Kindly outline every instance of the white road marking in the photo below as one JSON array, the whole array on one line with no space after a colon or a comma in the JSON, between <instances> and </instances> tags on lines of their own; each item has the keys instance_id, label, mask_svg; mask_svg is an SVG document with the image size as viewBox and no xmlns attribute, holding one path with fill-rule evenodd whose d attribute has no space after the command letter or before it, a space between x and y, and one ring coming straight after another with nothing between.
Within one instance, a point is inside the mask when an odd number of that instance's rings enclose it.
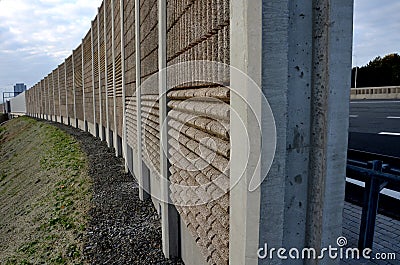
<instances>
[{"instance_id":1,"label":"white road marking","mask_svg":"<svg viewBox=\"0 0 400 265\"><path fill-rule=\"evenodd\" d=\"M400 199L400 192L399 192L384 188L380 193L391 197L396 199ZM365 183L361 181L353 179L346 177L346 181L359 186L361 187L365 187Z\"/></svg>"},{"instance_id":2,"label":"white road marking","mask_svg":"<svg viewBox=\"0 0 400 265\"><path fill-rule=\"evenodd\" d=\"M394 132L380 132L379 135L387 135L400 136L400 133Z\"/></svg>"},{"instance_id":3,"label":"white road marking","mask_svg":"<svg viewBox=\"0 0 400 265\"><path fill-rule=\"evenodd\" d=\"M349 115L350 118L356 118L360 115Z\"/></svg>"},{"instance_id":4,"label":"white road marking","mask_svg":"<svg viewBox=\"0 0 400 265\"><path fill-rule=\"evenodd\" d=\"M391 103L400 103L400 101L352 101L349 103L354 104L372 104L370 103L375 104L381 104L386 103L384 104Z\"/></svg>"},{"instance_id":5,"label":"white road marking","mask_svg":"<svg viewBox=\"0 0 400 265\"><path fill-rule=\"evenodd\" d=\"M400 117L396 116L388 116L387 119L400 119Z\"/></svg>"}]
</instances>

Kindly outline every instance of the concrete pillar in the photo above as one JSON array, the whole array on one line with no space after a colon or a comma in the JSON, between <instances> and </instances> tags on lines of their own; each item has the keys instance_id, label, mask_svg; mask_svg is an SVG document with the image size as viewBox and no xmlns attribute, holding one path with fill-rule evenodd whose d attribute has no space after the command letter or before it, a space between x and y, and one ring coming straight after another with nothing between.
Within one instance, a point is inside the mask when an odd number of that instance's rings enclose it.
<instances>
[{"instance_id":1,"label":"concrete pillar","mask_svg":"<svg viewBox=\"0 0 400 265\"><path fill-rule=\"evenodd\" d=\"M50 73L47 77L48 81L47 82L47 101L48 99L47 106L48 106L47 113L47 120L52 120L52 114L50 98L50 93L52 93L52 91L50 87Z\"/></svg>"},{"instance_id":2,"label":"concrete pillar","mask_svg":"<svg viewBox=\"0 0 400 265\"><path fill-rule=\"evenodd\" d=\"M63 122L62 117L63 116L61 112L61 96L60 79L60 72L59 74L60 69L60 65L57 69L57 84L58 90L59 106L59 115L61 124Z\"/></svg>"},{"instance_id":3,"label":"concrete pillar","mask_svg":"<svg viewBox=\"0 0 400 265\"><path fill-rule=\"evenodd\" d=\"M73 91L73 105L74 111L73 109L74 115L74 123L73 123L76 128L78 128L77 116L76 111L76 104L75 81L75 72L74 57L74 53L72 53L72 69Z\"/></svg>"},{"instance_id":4,"label":"concrete pillar","mask_svg":"<svg viewBox=\"0 0 400 265\"><path fill-rule=\"evenodd\" d=\"M170 178L168 154L168 123L167 116L168 112L167 101L167 73L166 69L167 65L167 17L166 0L158 0L158 6L159 14L158 18L159 46L158 55L159 77L159 111L160 133L160 179L161 213L162 243L164 255L169 258L181 257L180 244L180 220L179 215L175 207L170 200L169 178Z\"/></svg>"},{"instance_id":5,"label":"concrete pillar","mask_svg":"<svg viewBox=\"0 0 400 265\"><path fill-rule=\"evenodd\" d=\"M83 111L83 115L84 131L88 133L88 129L86 115L86 111L85 92L85 82L84 63L84 39L82 39L81 48L81 56L82 80L82 97Z\"/></svg>"},{"instance_id":6,"label":"concrete pillar","mask_svg":"<svg viewBox=\"0 0 400 265\"><path fill-rule=\"evenodd\" d=\"M129 171L128 167L128 163L127 158L128 160L127 151L128 147L127 145L126 124L126 96L125 75L125 54L124 21L124 4L123 0L120 0L120 26L121 48L121 60L122 82L122 107L123 111L122 138L122 153L124 158L125 164L125 171L127 172Z\"/></svg>"},{"instance_id":7,"label":"concrete pillar","mask_svg":"<svg viewBox=\"0 0 400 265\"><path fill-rule=\"evenodd\" d=\"M57 121L57 120L55 108L56 107L55 100L55 87L54 76L54 72L53 70L51 74L52 82L52 92L53 98L52 96L53 102L53 107L52 114L53 112L52 118L54 115L54 121L58 122Z\"/></svg>"},{"instance_id":8,"label":"concrete pillar","mask_svg":"<svg viewBox=\"0 0 400 265\"><path fill-rule=\"evenodd\" d=\"M65 120L66 118L65 124L70 125L69 109L68 106L68 96L67 79L67 61L65 58L64 65L65 65L64 70L64 81L65 87L64 85L65 93L65 97L66 111L66 115Z\"/></svg>"},{"instance_id":9,"label":"concrete pillar","mask_svg":"<svg viewBox=\"0 0 400 265\"><path fill-rule=\"evenodd\" d=\"M37 89L38 93L38 97L40 101L38 105L38 113L39 118L42 118L43 106L42 108L43 99L42 95L43 97L42 82L41 80L38 84L38 88Z\"/></svg>"},{"instance_id":10,"label":"concrete pillar","mask_svg":"<svg viewBox=\"0 0 400 265\"><path fill-rule=\"evenodd\" d=\"M108 69L107 50L107 43L106 38L107 40L106 17L107 19L106 5L107 1L104 1L104 7L103 5L104 11L104 24L103 22L104 30L104 42L105 62L105 86L106 106L106 140L109 148L110 146L111 148L111 141L109 116L108 99Z\"/></svg>"},{"instance_id":11,"label":"concrete pillar","mask_svg":"<svg viewBox=\"0 0 400 265\"><path fill-rule=\"evenodd\" d=\"M99 137L99 129L97 125L96 127L96 102L95 91L94 64L94 55L93 36L93 22L95 21L92 21L91 24L91 66L92 72L91 70L92 80L92 87L93 105L93 119L94 133L95 137Z\"/></svg>"},{"instance_id":12,"label":"concrete pillar","mask_svg":"<svg viewBox=\"0 0 400 265\"><path fill-rule=\"evenodd\" d=\"M250 192L248 190L249 184L253 171L260 177L260 170L256 168L256 163L245 165L249 155L259 153L261 139L255 130L246 128L258 128L258 123L250 118L252 109L247 108L247 102L257 98L251 94L250 83L231 71L231 87L236 89L238 93L231 93L231 116L230 120L231 134L230 177L231 184L230 199L230 225L229 264L258 264L257 260L258 238L260 215L260 189ZM230 38L231 46L230 57L231 65L242 71L255 81L257 85L261 86L261 1L231 0L231 25ZM259 116L261 111L258 104L254 104L257 109ZM251 141L246 144L247 132ZM245 99L243 101L240 95Z\"/></svg>"},{"instance_id":13,"label":"concrete pillar","mask_svg":"<svg viewBox=\"0 0 400 265\"><path fill-rule=\"evenodd\" d=\"M40 100L39 111L39 118L43 119L42 118L43 112L43 94L42 79L39 83L38 90Z\"/></svg>"},{"instance_id":14,"label":"concrete pillar","mask_svg":"<svg viewBox=\"0 0 400 265\"><path fill-rule=\"evenodd\" d=\"M148 174L144 174L144 168L142 156L142 139L141 102L141 62L140 29L140 0L135 0L135 45L136 53L135 51L136 59L136 96L137 118L137 158L136 165L137 171L136 176L138 181L139 187L139 196L141 200L146 200L149 196L148 192L149 190L149 181Z\"/></svg>"},{"instance_id":15,"label":"concrete pillar","mask_svg":"<svg viewBox=\"0 0 400 265\"><path fill-rule=\"evenodd\" d=\"M269 171L268 134L272 133L271 125L268 121L268 108L256 101L253 90L231 73L231 87L237 89L244 98L231 95L231 106L236 112L231 111L231 182L237 184L231 188L230 230L230 264L337 264L339 260L281 260L275 254L272 258L258 259L257 251L268 243L268 248L298 248L313 247L318 251L330 245L336 247L336 239L341 235L345 180L349 103L352 35L352 22L353 2L342 0L291 1L287 0L259 1L231 0L231 64L250 76L261 88L262 93L267 99L275 120L276 132L276 151ZM263 182L253 191L248 190L252 177ZM260 115L260 133L254 133L256 126L254 116ZM249 156L243 175L239 174L241 161ZM247 135L251 141L248 145L240 141ZM258 151L261 157L252 157Z\"/></svg>"},{"instance_id":16,"label":"concrete pillar","mask_svg":"<svg viewBox=\"0 0 400 265\"><path fill-rule=\"evenodd\" d=\"M115 35L114 14L114 0L111 0L111 10L112 24L111 28L112 36L112 44L111 42L112 48L112 61L113 69L112 73L113 83L113 121L114 119L113 129L114 133L112 134L114 135L113 139L113 143L115 150L115 155L117 156L122 152L119 150L118 139L117 116L116 95L116 70L115 64L116 66L115 49Z\"/></svg>"},{"instance_id":17,"label":"concrete pillar","mask_svg":"<svg viewBox=\"0 0 400 265\"><path fill-rule=\"evenodd\" d=\"M106 138L105 134L104 136L103 133L103 125L102 118L103 120L102 109L102 92L101 73L101 61L100 50L101 52L100 45L100 8L98 8L97 25L97 37L98 43L97 41L98 59L98 71L99 95L99 124L100 138L103 142Z\"/></svg>"}]
</instances>

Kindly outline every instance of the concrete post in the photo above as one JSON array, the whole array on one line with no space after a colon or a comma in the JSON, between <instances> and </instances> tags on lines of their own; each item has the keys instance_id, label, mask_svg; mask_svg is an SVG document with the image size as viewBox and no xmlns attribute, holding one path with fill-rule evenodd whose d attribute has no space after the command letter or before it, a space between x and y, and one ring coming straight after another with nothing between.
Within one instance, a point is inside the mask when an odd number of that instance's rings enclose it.
<instances>
[{"instance_id":1,"label":"concrete post","mask_svg":"<svg viewBox=\"0 0 400 265\"><path fill-rule=\"evenodd\" d=\"M116 70L115 64L116 66L115 51L115 33L114 12L114 0L111 0L111 11L112 23L111 21L112 27L111 25L112 31L111 29L112 35L112 44L111 42L112 48L112 62L113 68L112 72L113 84L113 116L114 123L113 125L114 133L113 142L114 140L115 155L117 156L122 152L119 150L118 141L118 135L117 120L117 116L116 95Z\"/></svg>"},{"instance_id":2,"label":"concrete post","mask_svg":"<svg viewBox=\"0 0 400 265\"><path fill-rule=\"evenodd\" d=\"M40 101L39 100L38 88L38 84L36 84L34 90L34 94L35 110L35 117L38 118L39 110L39 105L38 105Z\"/></svg>"},{"instance_id":3,"label":"concrete post","mask_svg":"<svg viewBox=\"0 0 400 265\"><path fill-rule=\"evenodd\" d=\"M40 95L41 99L40 112L40 118L43 119L44 117L44 111L43 106L44 98L43 94L44 96L43 80L43 78L40 82Z\"/></svg>"},{"instance_id":4,"label":"concrete post","mask_svg":"<svg viewBox=\"0 0 400 265\"><path fill-rule=\"evenodd\" d=\"M38 104L38 118L42 119L42 104L43 100L42 95L42 85L41 87L42 82L41 80L38 84L37 90L38 96L38 97L40 100L40 102Z\"/></svg>"},{"instance_id":5,"label":"concrete post","mask_svg":"<svg viewBox=\"0 0 400 265\"><path fill-rule=\"evenodd\" d=\"M34 90L34 94L35 110L35 117L38 118L39 110L39 105L38 105L40 101L39 102L38 89L38 84L36 84Z\"/></svg>"},{"instance_id":6,"label":"concrete post","mask_svg":"<svg viewBox=\"0 0 400 265\"><path fill-rule=\"evenodd\" d=\"M72 53L72 62L73 84L73 97L74 113L74 119L75 127L78 128L77 114L76 107L76 94L75 77L75 72L74 57L74 53Z\"/></svg>"},{"instance_id":7,"label":"concrete post","mask_svg":"<svg viewBox=\"0 0 400 265\"><path fill-rule=\"evenodd\" d=\"M41 83L42 97L42 102L44 102L44 104L42 104L42 117L40 118L45 119L46 109L46 102L45 91L46 93L45 88L45 79L43 78Z\"/></svg>"},{"instance_id":8,"label":"concrete post","mask_svg":"<svg viewBox=\"0 0 400 265\"><path fill-rule=\"evenodd\" d=\"M81 55L82 81L82 95L83 113L83 117L84 131L88 133L88 129L86 115L86 111L85 92L85 82L84 63L84 39L82 39L81 48Z\"/></svg>"},{"instance_id":9,"label":"concrete post","mask_svg":"<svg viewBox=\"0 0 400 265\"><path fill-rule=\"evenodd\" d=\"M38 118L41 118L42 110L42 105L41 105L43 101L42 101L41 80L38 84L37 89L37 96L39 100L40 98L40 102L38 102Z\"/></svg>"},{"instance_id":10,"label":"concrete post","mask_svg":"<svg viewBox=\"0 0 400 265\"><path fill-rule=\"evenodd\" d=\"M61 98L60 81L60 75L59 71L60 69L60 65L57 69L57 84L58 90L59 106L59 113L60 121L62 124L63 120L61 110Z\"/></svg>"},{"instance_id":11,"label":"concrete post","mask_svg":"<svg viewBox=\"0 0 400 265\"><path fill-rule=\"evenodd\" d=\"M250 76L255 82L261 84L262 92L267 98L275 119L277 138L275 156L271 167L260 187L251 193L248 189L248 169L254 170L255 177L264 177L262 171L258 171L257 161L252 158L253 148L257 151L255 143L262 144L271 129L265 122L266 110L255 102L253 92L235 76L231 76L231 87L243 89L244 99L252 105L255 113L261 115L261 132L259 136L253 134L251 114L245 103L235 96L231 95L231 107L237 111L237 115L231 114L231 145L231 181L237 180L240 161L250 154L250 159L244 175L231 190L230 264L338 264L338 260L281 260L276 256L258 259L257 251L268 244L268 248L298 248L313 247L318 251L330 245L336 247L336 240L341 234L344 193L348 123L352 33L352 1L339 0L291 1L287 0L259 1L231 0L231 25L235 30L231 32L231 64ZM238 142L241 136L238 120L242 121L251 141L247 151ZM265 168L267 150L261 146L260 168Z\"/></svg>"},{"instance_id":12,"label":"concrete post","mask_svg":"<svg viewBox=\"0 0 400 265\"><path fill-rule=\"evenodd\" d=\"M45 77L44 79L44 83L43 85L44 89L45 105L45 109L44 111L45 117L44 119L48 120L48 92L47 81Z\"/></svg>"},{"instance_id":13,"label":"concrete post","mask_svg":"<svg viewBox=\"0 0 400 265\"><path fill-rule=\"evenodd\" d=\"M48 107L47 114L47 120L52 120L51 106L50 97L50 93L52 93L52 91L50 89L50 74L46 77L48 78L47 87L47 96L48 104L47 102Z\"/></svg>"},{"instance_id":14,"label":"concrete post","mask_svg":"<svg viewBox=\"0 0 400 265\"><path fill-rule=\"evenodd\" d=\"M122 135L122 151L125 163L125 171L129 172L127 158L128 160L127 151L128 147L127 145L126 124L126 96L125 75L125 57L124 24L124 7L123 0L120 0L120 26L121 48L121 60L122 82L122 107L123 111L122 116L123 114Z\"/></svg>"},{"instance_id":15,"label":"concrete post","mask_svg":"<svg viewBox=\"0 0 400 265\"><path fill-rule=\"evenodd\" d=\"M159 14L158 18L159 48L158 52L159 80L159 112L160 134L160 179L161 213L162 243L164 255L169 258L173 258L180 257L180 222L179 215L174 205L170 201L169 179L170 175L169 168L170 166L168 158L168 122L167 117L168 113L167 98L167 74L166 70L167 64L167 17L166 0L158 0L158 6Z\"/></svg>"},{"instance_id":16,"label":"concrete post","mask_svg":"<svg viewBox=\"0 0 400 265\"><path fill-rule=\"evenodd\" d=\"M110 131L109 117L108 98L108 73L107 46L107 38L106 17L107 19L106 5L107 1L104 1L104 10L104 21L103 25L104 29L104 43L105 63L105 85L106 105L106 140L109 148L110 146L111 148L111 141L110 136L111 138Z\"/></svg>"},{"instance_id":17,"label":"concrete post","mask_svg":"<svg viewBox=\"0 0 400 265\"><path fill-rule=\"evenodd\" d=\"M230 125L231 139L230 174L231 183L230 200L230 225L229 264L258 264L256 252L258 248L258 229L260 218L260 189L250 192L248 188L252 172L260 177L261 172L254 162L247 167L243 163L253 153L259 153L261 139L252 128L258 128L256 122L250 118L252 110L247 107L248 101L261 100L256 98L251 94L250 85L246 80L242 80L235 74L231 72L231 86L238 90L244 99L235 93L231 93L231 108L235 111L231 111ZM257 85L261 86L261 1L231 0L231 25L230 38L231 46L230 57L231 65L242 71L255 81ZM261 111L258 103L252 102L259 115ZM247 137L252 140L249 145L241 145ZM243 121L245 128L241 127Z\"/></svg>"},{"instance_id":18,"label":"concrete post","mask_svg":"<svg viewBox=\"0 0 400 265\"><path fill-rule=\"evenodd\" d=\"M65 86L64 87L65 91L65 95L66 113L66 122L64 122L68 125L70 125L69 109L68 106L68 96L67 79L67 61L65 58L64 65L64 82Z\"/></svg>"},{"instance_id":19,"label":"concrete post","mask_svg":"<svg viewBox=\"0 0 400 265\"><path fill-rule=\"evenodd\" d=\"M142 137L141 104L141 57L140 34L140 0L135 0L135 45L136 53L135 51L136 59L136 97L137 119L137 166L137 178L139 186L139 196L141 200L146 200L149 196L146 191L148 191L149 183L147 173L144 173L143 167L142 146Z\"/></svg>"},{"instance_id":20,"label":"concrete post","mask_svg":"<svg viewBox=\"0 0 400 265\"><path fill-rule=\"evenodd\" d=\"M100 45L100 8L98 8L97 25L97 37L98 43L97 41L98 59L98 70L99 94L99 122L100 138L103 142L106 138L105 137L107 136L103 135L103 125L102 118L103 120L102 109L102 92L101 73L101 59L100 50L101 52Z\"/></svg>"},{"instance_id":21,"label":"concrete post","mask_svg":"<svg viewBox=\"0 0 400 265\"><path fill-rule=\"evenodd\" d=\"M53 70L51 74L52 84L52 92L53 98L52 96L53 101L53 105L52 114L54 115L51 115L51 120L53 121L52 117L54 116L55 121L57 121L55 107L55 93L54 89L55 91L54 76L54 72Z\"/></svg>"},{"instance_id":22,"label":"concrete post","mask_svg":"<svg viewBox=\"0 0 400 265\"><path fill-rule=\"evenodd\" d=\"M94 56L93 37L93 20L91 23L91 66L92 72L91 70L92 80L92 87L93 105L93 119L94 133L95 137L99 137L99 133L98 126L96 126L96 102L95 91L94 64Z\"/></svg>"}]
</instances>

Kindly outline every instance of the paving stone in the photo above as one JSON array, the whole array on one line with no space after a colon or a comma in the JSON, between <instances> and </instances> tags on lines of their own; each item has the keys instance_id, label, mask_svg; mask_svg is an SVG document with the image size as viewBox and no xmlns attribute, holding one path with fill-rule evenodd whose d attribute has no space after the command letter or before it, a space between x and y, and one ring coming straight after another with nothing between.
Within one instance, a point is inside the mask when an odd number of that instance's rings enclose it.
<instances>
[{"instance_id":1,"label":"paving stone","mask_svg":"<svg viewBox=\"0 0 400 265\"><path fill-rule=\"evenodd\" d=\"M396 260L376 260L378 259L368 260L363 259L355 260L341 260L340 264L345 265L349 264L354 265L372 264L383 265L396 265L400 264L400 239L399 235L400 231L400 221L392 219L392 218L378 214L376 222L375 233L372 256L373 256L377 253L396 253ZM343 235L347 238L348 242L347 247L357 247L358 243L358 238L362 208L345 201L343 213Z\"/></svg>"}]
</instances>

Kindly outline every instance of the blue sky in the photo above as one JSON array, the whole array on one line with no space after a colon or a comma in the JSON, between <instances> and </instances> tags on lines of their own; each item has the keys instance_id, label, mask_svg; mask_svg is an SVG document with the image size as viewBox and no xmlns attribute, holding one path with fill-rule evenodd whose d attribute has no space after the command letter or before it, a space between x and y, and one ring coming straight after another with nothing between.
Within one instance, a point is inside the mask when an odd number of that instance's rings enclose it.
<instances>
[{"instance_id":1,"label":"blue sky","mask_svg":"<svg viewBox=\"0 0 400 265\"><path fill-rule=\"evenodd\" d=\"M353 66L357 65L361 66L366 64L377 56L383 56L392 53L400 53L400 0L355 0L353 43Z\"/></svg>"},{"instance_id":2,"label":"blue sky","mask_svg":"<svg viewBox=\"0 0 400 265\"><path fill-rule=\"evenodd\" d=\"M27 84L28 88L35 84L64 61L80 43L90 28L90 23L95 17L97 13L97 8L101 5L102 0L0 0L0 92L7 91L12 91L13 85L20 82ZM2 92L0 95L0 103L2 100Z\"/></svg>"},{"instance_id":3,"label":"blue sky","mask_svg":"<svg viewBox=\"0 0 400 265\"><path fill-rule=\"evenodd\" d=\"M101 0L0 0L0 92L10 91L15 83L24 82L29 87L33 85L63 62L79 44L89 29L91 20L95 18L97 11L97 7L101 5ZM389 53L400 53L400 0L355 0L353 55L353 65L364 65L377 56L383 56ZM2 99L0 95L0 103Z\"/></svg>"}]
</instances>

